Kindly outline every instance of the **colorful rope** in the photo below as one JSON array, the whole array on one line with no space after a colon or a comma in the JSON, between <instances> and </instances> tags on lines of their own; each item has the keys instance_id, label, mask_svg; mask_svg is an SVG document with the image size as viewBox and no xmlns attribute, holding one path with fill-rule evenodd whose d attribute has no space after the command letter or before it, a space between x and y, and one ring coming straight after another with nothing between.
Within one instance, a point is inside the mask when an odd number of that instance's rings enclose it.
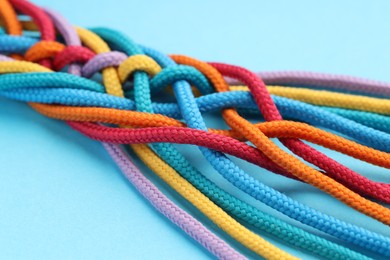
<instances>
[{"instance_id":1,"label":"colorful rope","mask_svg":"<svg viewBox=\"0 0 390 260\"><path fill-rule=\"evenodd\" d=\"M308 183L328 193L353 208L385 224L390 226L390 209L368 198L390 203L390 184L372 181L302 142L303 139L375 165L390 169L389 138L389 103L386 98L390 93L388 84L349 77L301 72L268 72L257 75L241 67L218 63L206 63L181 55L166 56L152 49L138 45L119 32L104 28L89 30L73 27L56 12L41 9L24 0L2 0L0 4L0 15L7 34L0 35L0 52L10 56L0 56L0 96L27 102L40 113L50 117L68 121L70 126L92 138L106 143L105 147L127 177L155 207L217 257L227 259L236 259L244 257L209 231L200 223L170 201L138 171L124 152L116 144L129 144L141 160L170 186L228 234L249 249L268 259L295 258L266 241L248 229L246 225L268 233L289 244L328 259L363 259L365 256L290 225L249 205L231 195L206 178L186 160L184 156L169 143L198 145L203 155L219 174L245 193L291 218L344 241L384 256L390 256L390 238L369 231L339 220L306 206L263 184L236 166L224 153L240 158L276 173ZM222 110L222 116L231 130L208 129L201 113ZM166 86L171 86L177 103L152 103L152 95L163 93ZM277 138L296 155L321 169L314 169L275 145L269 138ZM264 123L252 124L243 117L248 113L255 113L265 119ZM40 38L22 36L22 27L39 31ZM371 95L365 96L299 88L295 87L317 88ZM31 17L32 22L20 23L14 10ZM100 71L102 75L102 83L89 78ZM315 127L328 128L350 139L321 130ZM283 116L311 124L283 120ZM62 37L55 39L55 30ZM264 83L284 86L267 86ZM255 147L248 145L249 140Z\"/></svg>"},{"instance_id":2,"label":"colorful rope","mask_svg":"<svg viewBox=\"0 0 390 260\"><path fill-rule=\"evenodd\" d=\"M240 254L218 237L211 232L197 220L177 206L158 190L136 167L130 160L128 157L118 146L110 144L104 144L106 149L121 169L126 177L140 192L145 198L149 200L154 207L163 214L175 224L197 241L210 252L219 258L224 259L245 259L245 257ZM60 17L57 15L52 15L55 17Z\"/></svg>"},{"instance_id":3,"label":"colorful rope","mask_svg":"<svg viewBox=\"0 0 390 260\"><path fill-rule=\"evenodd\" d=\"M160 136L160 135L159 134L159 136Z\"/></svg>"}]
</instances>

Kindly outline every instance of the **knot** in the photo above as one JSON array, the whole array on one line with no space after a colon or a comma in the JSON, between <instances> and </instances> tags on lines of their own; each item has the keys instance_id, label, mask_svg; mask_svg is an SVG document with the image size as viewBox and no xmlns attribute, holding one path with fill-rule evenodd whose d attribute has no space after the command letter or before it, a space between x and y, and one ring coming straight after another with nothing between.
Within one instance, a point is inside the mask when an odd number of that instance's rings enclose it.
<instances>
[{"instance_id":1,"label":"knot","mask_svg":"<svg viewBox=\"0 0 390 260\"><path fill-rule=\"evenodd\" d=\"M120 79L122 83L133 73L136 71L141 71L145 72L151 76L155 75L161 71L161 68L159 64L154 60L148 56L144 55L133 55L135 56L130 56L128 59L121 63L121 64L118 69L118 74Z\"/></svg>"},{"instance_id":2,"label":"knot","mask_svg":"<svg viewBox=\"0 0 390 260\"><path fill-rule=\"evenodd\" d=\"M35 62L39 62L46 59L51 59L55 57L58 53L62 51L65 47L63 44L53 41L40 41L32 46L25 54L25 59L28 61Z\"/></svg>"},{"instance_id":3,"label":"knot","mask_svg":"<svg viewBox=\"0 0 390 260\"><path fill-rule=\"evenodd\" d=\"M42 41L35 44L26 52L25 57L26 61L36 62L40 62L49 59L54 59L53 65L55 70L60 70L65 67L65 66L75 62L84 63L91 59L95 55L92 51L85 47L81 46L66 46L60 43L52 41Z\"/></svg>"},{"instance_id":4,"label":"knot","mask_svg":"<svg viewBox=\"0 0 390 260\"><path fill-rule=\"evenodd\" d=\"M168 86L177 82L183 80L187 81L195 86L200 92L204 94L208 94L213 93L213 88L207 79L200 71L193 67L185 65L178 65L170 67L166 67L151 80L150 85L151 90L156 91L160 90L164 87Z\"/></svg>"},{"instance_id":5,"label":"knot","mask_svg":"<svg viewBox=\"0 0 390 260\"><path fill-rule=\"evenodd\" d=\"M91 59L96 54L87 48L82 46L67 46L61 51L55 57L53 65L56 70L60 70L67 65L71 64L72 63L84 63Z\"/></svg>"}]
</instances>

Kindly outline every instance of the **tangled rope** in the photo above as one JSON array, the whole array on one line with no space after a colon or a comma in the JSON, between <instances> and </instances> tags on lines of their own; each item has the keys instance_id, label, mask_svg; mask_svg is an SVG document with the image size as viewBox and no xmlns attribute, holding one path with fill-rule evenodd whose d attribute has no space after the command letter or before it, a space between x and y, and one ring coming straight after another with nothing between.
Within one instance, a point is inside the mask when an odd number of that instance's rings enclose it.
<instances>
[{"instance_id":1,"label":"tangled rope","mask_svg":"<svg viewBox=\"0 0 390 260\"><path fill-rule=\"evenodd\" d=\"M135 166L120 145L127 144L146 165L171 187L229 235L250 250L267 259L295 259L292 255L275 247L246 226L255 227L256 232L266 232L291 245L328 259L366 259L366 256L291 225L242 201L220 188L200 173L171 143L196 145L207 160L220 175L235 186L255 199L293 219L343 241L384 256L390 257L390 238L342 221L311 208L262 183L245 172L224 154L229 154L276 173L310 184L331 195L352 208L390 226L390 209L377 202L390 203L390 184L372 181L306 144L302 140L317 144L380 167L390 168L390 144L389 125L390 103L386 98L390 93L388 84L342 76L333 76L311 73L273 72L256 74L242 67L219 63L207 63L182 55L167 56L152 49L140 46L119 32L105 28L85 29L72 26L56 12L40 8L25 0L1 0L0 13L6 33L0 36L0 95L29 103L37 111L49 117L66 121L71 127L91 138L104 142L104 146L129 180L157 209L217 257L225 259L240 259L244 257L161 193ZM231 129L225 130L208 128L202 114L211 111L221 111L222 118ZM170 103L152 102L154 95L173 97L167 88L172 89L176 102ZM265 122L253 124L244 117L250 113L262 118ZM353 94L298 88L295 85L348 92ZM23 35L23 29L39 31L39 38ZM276 138L296 156L286 152L269 138ZM32 21L20 23L16 12L30 17ZM342 134L345 138L318 128L323 127ZM298 157L317 167L313 167L301 161ZM97 79L94 74L101 74L102 80Z\"/></svg>"}]
</instances>

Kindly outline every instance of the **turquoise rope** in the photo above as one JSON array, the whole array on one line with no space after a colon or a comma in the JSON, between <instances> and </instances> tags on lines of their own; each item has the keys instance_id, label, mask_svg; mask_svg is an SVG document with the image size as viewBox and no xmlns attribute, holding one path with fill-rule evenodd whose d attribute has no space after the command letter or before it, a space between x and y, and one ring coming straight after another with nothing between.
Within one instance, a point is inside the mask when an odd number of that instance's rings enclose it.
<instances>
[{"instance_id":1,"label":"turquoise rope","mask_svg":"<svg viewBox=\"0 0 390 260\"><path fill-rule=\"evenodd\" d=\"M59 72L54 73L50 72L36 72L32 73L26 73L6 74L0 75L0 91L3 90L28 87L29 88L74 88L94 91L95 92L104 92L104 86L100 84L90 80L77 76L70 74Z\"/></svg>"}]
</instances>

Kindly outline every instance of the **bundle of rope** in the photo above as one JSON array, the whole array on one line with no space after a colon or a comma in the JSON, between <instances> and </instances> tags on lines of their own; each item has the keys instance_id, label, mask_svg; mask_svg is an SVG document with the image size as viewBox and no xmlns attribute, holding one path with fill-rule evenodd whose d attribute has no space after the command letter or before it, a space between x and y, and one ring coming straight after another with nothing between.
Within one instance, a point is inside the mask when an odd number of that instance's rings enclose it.
<instances>
[{"instance_id":1,"label":"bundle of rope","mask_svg":"<svg viewBox=\"0 0 390 260\"><path fill-rule=\"evenodd\" d=\"M386 98L390 93L388 84L349 77L302 72L272 72L256 74L240 66L218 63L207 63L182 55L167 56L155 50L137 44L121 33L107 28L85 29L71 26L62 16L53 11L40 8L24 0L0 0L0 15L5 31L0 36L0 95L12 99L27 102L37 111L49 117L66 121L71 127L89 137L101 142L128 179L153 206L217 257L225 259L240 259L245 257L207 229L204 225L171 201L139 171L121 145L128 144L138 157L159 177L231 237L260 256L269 259L291 259L295 258L262 238L256 233L265 232L290 245L328 259L363 259L367 257L359 253L287 223L242 201L221 188L198 171L172 144L189 144L198 146L202 154L217 172L229 182L258 201L293 219L352 245L386 257L390 257L390 238L340 220L311 208L262 183L237 166L226 154L234 156L271 171L309 184L333 196L350 207L386 225L390 225L390 209L382 204L390 204L390 184L372 181L303 142L313 143L380 167L390 168L390 145L389 124L390 103ZM221 111L222 118L231 129L225 130L208 128L202 115L211 111ZM168 103L152 102L154 96L166 96L172 99L172 93L176 102ZM266 122L252 123L246 117L252 114ZM293 155L280 147L269 138L277 138ZM18 15L28 16L31 20L20 22ZM342 136L318 128L327 128ZM24 34L24 30L37 33Z\"/></svg>"}]
</instances>

